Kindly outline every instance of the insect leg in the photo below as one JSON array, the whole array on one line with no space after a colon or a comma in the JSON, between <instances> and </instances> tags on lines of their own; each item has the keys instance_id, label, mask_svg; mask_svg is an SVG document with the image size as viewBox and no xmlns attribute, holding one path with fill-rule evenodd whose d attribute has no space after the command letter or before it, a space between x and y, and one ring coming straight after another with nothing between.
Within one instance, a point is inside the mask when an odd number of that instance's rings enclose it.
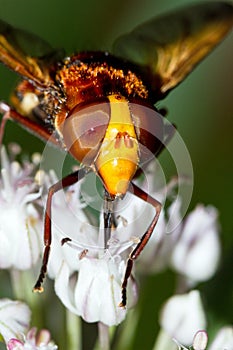
<instances>
[{"instance_id":1,"label":"insect leg","mask_svg":"<svg viewBox=\"0 0 233 350\"><path fill-rule=\"evenodd\" d=\"M125 274L124 279L122 285L122 300L120 304L119 305L120 307L124 307L126 306L127 296L127 292L126 290L129 277L130 277L134 262L140 254L148 242L158 221L161 210L161 204L155 199L149 195L140 188L136 186L136 185L132 183L132 188L130 189L132 193L150 204L155 208L156 212L154 217L151 223L148 228L144 234L141 238L140 241L133 250L130 254L127 262Z\"/></svg>"},{"instance_id":2,"label":"insect leg","mask_svg":"<svg viewBox=\"0 0 233 350\"><path fill-rule=\"evenodd\" d=\"M51 219L52 199L54 194L63 188L70 186L74 184L83 178L87 173L89 169L82 168L77 171L65 177L50 187L48 194L45 213L44 226L44 247L45 245L43 256L43 260L39 276L35 285L32 291L38 292L42 292L43 290L42 284L45 278L47 271L47 267L52 239L51 224L52 223Z\"/></svg>"},{"instance_id":3,"label":"insect leg","mask_svg":"<svg viewBox=\"0 0 233 350\"><path fill-rule=\"evenodd\" d=\"M61 146L54 135L49 132L48 128L39 124L39 123L33 120L28 117L22 115L15 110L10 107L7 103L1 101L0 104L0 113L4 115L3 116L1 123L0 130L0 140L1 142L4 134L5 124L7 120L12 120L18 123L25 129L29 132L33 134L34 134L40 138L45 141L48 141L52 143L60 148Z\"/></svg>"}]
</instances>

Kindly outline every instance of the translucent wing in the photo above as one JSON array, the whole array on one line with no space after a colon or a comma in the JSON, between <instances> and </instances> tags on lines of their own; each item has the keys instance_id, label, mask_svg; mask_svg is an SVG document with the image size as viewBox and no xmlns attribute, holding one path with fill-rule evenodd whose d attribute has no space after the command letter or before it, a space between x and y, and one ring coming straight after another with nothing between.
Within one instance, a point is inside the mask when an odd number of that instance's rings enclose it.
<instances>
[{"instance_id":1,"label":"translucent wing","mask_svg":"<svg viewBox=\"0 0 233 350\"><path fill-rule=\"evenodd\" d=\"M20 29L14 28L0 19L0 61L8 67L19 74L23 79L16 88L14 93L11 98L15 110L3 102L0 102L0 113L7 115L6 111L10 112L10 118L19 123L25 128L43 139L52 142L57 145L60 145L53 134L54 127L52 123L48 126L45 113L40 109L39 104L34 106L29 98L25 108L24 96L30 96L31 93L35 99L41 92L44 89L49 97L56 87L51 75L54 65L61 53L60 51L56 52L52 50L49 44L36 36ZM21 108L21 103L24 104L24 108Z\"/></svg>"},{"instance_id":2,"label":"translucent wing","mask_svg":"<svg viewBox=\"0 0 233 350\"><path fill-rule=\"evenodd\" d=\"M37 84L39 86L48 83L49 77L48 67L51 63L54 57L54 52L51 48L50 45L38 37L20 29L14 28L0 19L0 61L13 70L22 76ZM43 58L46 57L46 60Z\"/></svg>"},{"instance_id":3,"label":"translucent wing","mask_svg":"<svg viewBox=\"0 0 233 350\"><path fill-rule=\"evenodd\" d=\"M157 100L162 98L172 89L184 79L192 70L223 38L228 32L233 24L233 6L229 4L221 2L209 2L195 5L180 9L164 16L154 19L135 28L131 33L124 35L116 40L113 49L114 54L136 64L146 78L150 86L153 93L156 94Z\"/></svg>"}]
</instances>

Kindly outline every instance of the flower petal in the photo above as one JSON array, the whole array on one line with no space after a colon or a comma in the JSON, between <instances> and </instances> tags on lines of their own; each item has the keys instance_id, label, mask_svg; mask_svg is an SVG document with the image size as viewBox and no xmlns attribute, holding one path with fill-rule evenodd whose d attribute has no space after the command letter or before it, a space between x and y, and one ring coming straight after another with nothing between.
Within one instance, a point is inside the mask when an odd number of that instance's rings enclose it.
<instances>
[{"instance_id":1,"label":"flower petal","mask_svg":"<svg viewBox=\"0 0 233 350\"><path fill-rule=\"evenodd\" d=\"M120 323L125 318L126 310L119 307L118 305L121 300L121 282L118 270L118 266L112 260L83 258L80 262L80 270L79 270L77 282L74 282L70 276L68 265L64 263L59 275L56 279L55 284L55 291L66 307L70 309L70 311L81 316L86 322L101 322L109 326L116 325Z\"/></svg>"},{"instance_id":2,"label":"flower petal","mask_svg":"<svg viewBox=\"0 0 233 350\"><path fill-rule=\"evenodd\" d=\"M118 306L118 305L121 300L121 282L117 267L112 260L98 259L83 259L80 269L79 277L75 292L75 299L78 311L79 314L88 322L95 322L99 321L109 326L119 324L125 317L126 311Z\"/></svg>"},{"instance_id":3,"label":"flower petal","mask_svg":"<svg viewBox=\"0 0 233 350\"><path fill-rule=\"evenodd\" d=\"M204 281L212 277L217 268L220 256L220 244L218 235L217 214L216 209L212 207L208 207L198 206L187 218L180 238L175 246L171 259L171 264L174 269L194 281Z\"/></svg>"},{"instance_id":4,"label":"flower petal","mask_svg":"<svg viewBox=\"0 0 233 350\"><path fill-rule=\"evenodd\" d=\"M172 297L167 301L162 310L160 318L160 324L164 329L171 337L176 339L182 344L188 345L192 343L194 334L199 330L205 328L206 324L205 316L202 305L199 292L195 290L187 294L181 295L176 295Z\"/></svg>"},{"instance_id":5,"label":"flower petal","mask_svg":"<svg viewBox=\"0 0 233 350\"><path fill-rule=\"evenodd\" d=\"M21 334L28 328L31 314L29 307L24 303L17 301L13 301L9 299L0 299L0 332L6 343L12 338L19 338Z\"/></svg>"},{"instance_id":6,"label":"flower petal","mask_svg":"<svg viewBox=\"0 0 233 350\"><path fill-rule=\"evenodd\" d=\"M14 339L14 337L12 340L11 338L7 344L7 350L24 350L24 344L20 341L18 339Z\"/></svg>"},{"instance_id":7,"label":"flower petal","mask_svg":"<svg viewBox=\"0 0 233 350\"><path fill-rule=\"evenodd\" d=\"M39 257L41 250L41 239L39 234L41 227L41 223L37 214L30 204L23 208L18 206L12 206L10 207L5 205L0 212L0 243L1 247L0 258L0 268L15 268L21 270L25 270L31 268L33 264L35 264Z\"/></svg>"},{"instance_id":8,"label":"flower petal","mask_svg":"<svg viewBox=\"0 0 233 350\"><path fill-rule=\"evenodd\" d=\"M214 340L209 349L210 350L217 350L222 349L233 350L233 327L231 326L225 326L218 332Z\"/></svg>"},{"instance_id":9,"label":"flower petal","mask_svg":"<svg viewBox=\"0 0 233 350\"><path fill-rule=\"evenodd\" d=\"M29 269L38 260L41 250L41 237L40 235L42 223L41 218L39 213L30 202L41 197L32 173L35 169L35 165L25 161L22 166L16 161L10 162L4 148L2 151L2 162L4 167L1 171L0 186L0 244L1 248L0 255L0 268L14 268L22 270Z\"/></svg>"}]
</instances>

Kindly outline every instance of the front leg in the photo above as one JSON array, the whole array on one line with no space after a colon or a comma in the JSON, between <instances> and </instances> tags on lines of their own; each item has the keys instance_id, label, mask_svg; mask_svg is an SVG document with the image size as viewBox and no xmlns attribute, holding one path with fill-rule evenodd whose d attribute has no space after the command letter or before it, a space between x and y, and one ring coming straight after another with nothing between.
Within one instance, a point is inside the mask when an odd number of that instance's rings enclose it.
<instances>
[{"instance_id":1,"label":"front leg","mask_svg":"<svg viewBox=\"0 0 233 350\"><path fill-rule=\"evenodd\" d=\"M72 185L76 183L80 180L87 174L88 170L83 168L67 176L50 187L48 194L45 213L44 226L44 247L45 245L43 256L43 260L39 276L35 285L33 289L34 292L43 292L43 288L42 285L46 275L47 271L47 267L49 256L51 246L52 234L51 225L52 199L54 194L60 190L64 188Z\"/></svg>"},{"instance_id":2,"label":"front leg","mask_svg":"<svg viewBox=\"0 0 233 350\"><path fill-rule=\"evenodd\" d=\"M156 212L154 217L152 221L147 230L142 237L139 242L130 254L127 262L125 274L124 279L122 285L122 299L120 304L119 305L120 307L124 307L126 306L127 296L127 286L128 280L131 274L134 262L140 254L148 242L158 221L161 210L161 203L156 200L134 184L132 182L132 185L131 192L138 197L152 205L155 208Z\"/></svg>"}]
</instances>

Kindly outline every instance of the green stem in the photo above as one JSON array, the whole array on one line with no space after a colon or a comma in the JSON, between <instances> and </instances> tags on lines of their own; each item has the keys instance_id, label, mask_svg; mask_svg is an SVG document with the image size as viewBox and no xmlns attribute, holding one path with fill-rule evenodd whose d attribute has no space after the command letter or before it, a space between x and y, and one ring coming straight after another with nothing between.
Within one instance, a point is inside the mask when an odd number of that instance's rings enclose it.
<instances>
[{"instance_id":1,"label":"green stem","mask_svg":"<svg viewBox=\"0 0 233 350\"><path fill-rule=\"evenodd\" d=\"M42 324L43 318L43 312L41 308L41 298L39 298L39 296L32 292L32 288L34 284L35 280L35 276L33 272L29 270L25 271L13 270L13 269L10 271L11 283L14 297L16 300L20 300L26 302L32 311L33 323L38 325Z\"/></svg>"},{"instance_id":2,"label":"green stem","mask_svg":"<svg viewBox=\"0 0 233 350\"><path fill-rule=\"evenodd\" d=\"M170 350L178 350L177 346L163 329L161 329L159 333L153 348L152 350L165 350L169 349Z\"/></svg>"},{"instance_id":3,"label":"green stem","mask_svg":"<svg viewBox=\"0 0 233 350\"><path fill-rule=\"evenodd\" d=\"M94 350L110 350L111 346L110 347L111 341L115 333L116 327L110 327L100 322L98 324L98 339L94 347Z\"/></svg>"},{"instance_id":4,"label":"green stem","mask_svg":"<svg viewBox=\"0 0 233 350\"><path fill-rule=\"evenodd\" d=\"M10 270L11 283L13 292L14 298L18 300L22 299L23 292L24 288L24 286L21 280L21 272L17 270L11 269L13 270Z\"/></svg>"},{"instance_id":5,"label":"green stem","mask_svg":"<svg viewBox=\"0 0 233 350\"><path fill-rule=\"evenodd\" d=\"M68 310L66 310L66 318L67 338L67 349L72 350L81 350L82 348L82 338L81 321L80 317L77 316L72 313Z\"/></svg>"},{"instance_id":6,"label":"green stem","mask_svg":"<svg viewBox=\"0 0 233 350\"><path fill-rule=\"evenodd\" d=\"M132 343L136 332L137 324L138 326L139 314L137 306L136 308L129 310L127 314L126 319L123 323L121 329L121 330L117 339L117 349L121 350L122 349L128 349Z\"/></svg>"},{"instance_id":7,"label":"green stem","mask_svg":"<svg viewBox=\"0 0 233 350\"><path fill-rule=\"evenodd\" d=\"M99 321L98 326L99 340L100 348L103 350L109 350L110 348L110 340L109 327L100 322Z\"/></svg>"},{"instance_id":8,"label":"green stem","mask_svg":"<svg viewBox=\"0 0 233 350\"><path fill-rule=\"evenodd\" d=\"M33 299L32 287L34 284L34 276L29 270L25 271L21 271L12 269L10 273L13 293L15 298L19 300L23 300L27 301L28 304L33 304L34 298Z\"/></svg>"}]
</instances>

